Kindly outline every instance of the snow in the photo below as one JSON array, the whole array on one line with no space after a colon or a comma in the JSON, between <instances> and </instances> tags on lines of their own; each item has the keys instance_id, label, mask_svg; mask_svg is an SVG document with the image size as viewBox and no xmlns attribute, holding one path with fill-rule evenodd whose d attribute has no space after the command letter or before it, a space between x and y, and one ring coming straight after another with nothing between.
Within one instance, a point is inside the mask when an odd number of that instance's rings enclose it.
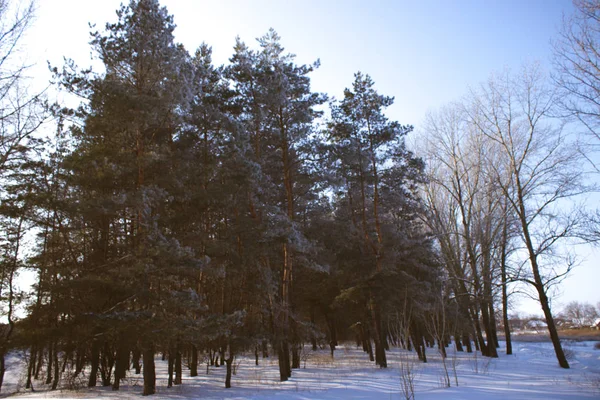
<instances>
[{"instance_id":1,"label":"snow","mask_svg":"<svg viewBox=\"0 0 600 400\"><path fill-rule=\"evenodd\" d=\"M192 378L184 375L183 384L167 389L166 363L157 358L157 395L153 398L168 399L200 398L205 399L330 399L405 399L401 386L400 365L408 366L414 374L415 399L445 399L596 399L600 398L600 349L594 349L595 342L563 342L571 365L568 370L558 367L551 344L547 342L518 342L513 343L513 355L507 356L501 347L499 359L488 359L479 354L457 353L449 346L446 362L451 387L446 387L444 369L441 358L435 349L428 349L428 364L418 362L414 353L394 348L388 354L389 369L380 369L370 362L366 354L351 344L347 344L337 349L334 361L326 350L314 352L305 349L306 367L294 371L289 382L279 382L277 360L273 358L260 360L260 366L255 366L253 357L243 357L236 361L238 372L232 378L233 389L224 389L225 367L211 367L206 375L206 364L199 368L199 376ZM35 381L35 392L23 391L23 364L14 354L10 361L2 393L14 391L20 386L20 393L13 395L18 399L44 398L83 399L95 398L116 399L142 399L142 377L133 373L122 382L120 391L114 392L109 388L98 387L91 389L85 387L86 376L81 378L79 390L49 391L42 381ZM457 370L455 379L453 364Z\"/></svg>"}]
</instances>

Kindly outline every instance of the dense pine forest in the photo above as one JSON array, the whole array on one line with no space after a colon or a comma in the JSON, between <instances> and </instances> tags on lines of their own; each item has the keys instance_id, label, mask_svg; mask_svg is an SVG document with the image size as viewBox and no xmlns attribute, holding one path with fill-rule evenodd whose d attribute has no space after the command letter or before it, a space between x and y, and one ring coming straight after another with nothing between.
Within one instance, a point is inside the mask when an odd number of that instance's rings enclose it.
<instances>
[{"instance_id":1,"label":"dense pine forest","mask_svg":"<svg viewBox=\"0 0 600 400\"><path fill-rule=\"evenodd\" d=\"M428 351L444 351L451 341L457 350L498 357L498 334L504 335L510 353L509 304L512 283L530 285L539 299L560 367L569 368L549 304L548 290L573 268L557 246L591 221L560 203L590 190L580 165L584 154L553 119L560 104L537 65L528 66L522 73L499 75L463 100L430 115L413 151L404 143L414 126L385 117L395 98L382 94L369 74L357 71L340 98L311 90L310 75L320 64L298 65L273 29L250 44L238 37L228 65L214 66L207 43L191 52L175 41L173 16L155 0L134 0L117 11L117 20L91 33L91 52L102 68L84 70L68 58L63 65L51 65L54 87L70 99L62 104L19 90L24 69L0 63L1 131L0 280L3 321L0 327L0 387L5 371L5 356L18 349L27 355L26 388L37 378L56 388L85 371L89 386L111 386L116 391L127 374L142 374L144 396L156 393L155 356L168 360L169 386L181 384L183 374L198 375L203 360L227 370L224 386L229 389L236 356L252 354L257 366L266 358L278 359L280 381L286 381L300 365L303 350L328 348L332 358L340 341L354 341L377 367L387 368L386 353L393 345L413 351L426 363ZM13 20L5 13L0 56L7 56L31 19L32 7ZM30 288L18 283L22 271L33 271L36 280ZM0 14L7 11L9 2L0 0Z\"/></svg>"}]
</instances>

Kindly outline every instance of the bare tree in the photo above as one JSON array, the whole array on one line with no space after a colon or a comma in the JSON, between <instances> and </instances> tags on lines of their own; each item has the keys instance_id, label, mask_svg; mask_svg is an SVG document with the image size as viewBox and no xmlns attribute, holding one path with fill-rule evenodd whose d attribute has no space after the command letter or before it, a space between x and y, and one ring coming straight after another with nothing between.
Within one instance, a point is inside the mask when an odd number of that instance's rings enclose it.
<instances>
[{"instance_id":1,"label":"bare tree","mask_svg":"<svg viewBox=\"0 0 600 400\"><path fill-rule=\"evenodd\" d=\"M589 303L582 303L574 301L566 305L562 311L561 316L573 326L579 328L590 327L599 316L599 313L593 305Z\"/></svg>"},{"instance_id":2,"label":"bare tree","mask_svg":"<svg viewBox=\"0 0 600 400\"><path fill-rule=\"evenodd\" d=\"M573 0L575 11L574 15L564 18L562 28L557 39L553 42L555 74L553 77L556 84L561 92L560 103L564 111L581 122L596 140L600 140L600 0Z\"/></svg>"},{"instance_id":3,"label":"bare tree","mask_svg":"<svg viewBox=\"0 0 600 400\"><path fill-rule=\"evenodd\" d=\"M32 134L37 130L44 120L44 115L40 111L41 95L28 95L26 88L26 77L24 76L27 66L19 57L20 43L24 33L32 22L34 10L34 2L20 3L11 4L10 0L0 0L0 176L15 168L15 165L24 160L28 151Z\"/></svg>"},{"instance_id":4,"label":"bare tree","mask_svg":"<svg viewBox=\"0 0 600 400\"><path fill-rule=\"evenodd\" d=\"M22 198L26 196L17 189L9 189L10 186L22 184L16 176L21 173L20 168L27 161L31 159L31 151L38 141L33 135L45 119L40 95L31 96L27 93L25 73L27 66L20 57L20 44L24 33L33 21L34 1L12 2L8 0L0 0L0 204L0 287L0 314L6 322L0 329L0 389L6 368L5 355L11 348L16 320L15 310L23 294L16 285L18 274L22 266L22 256L23 238L28 228L26 221L26 205Z\"/></svg>"},{"instance_id":5,"label":"bare tree","mask_svg":"<svg viewBox=\"0 0 600 400\"><path fill-rule=\"evenodd\" d=\"M496 323L494 314L493 292L498 274L495 270L500 266L501 241L509 238L502 235L503 221L508 217L501 207L503 195L486 169L486 161L490 158L488 140L468 123L468 115L461 104L454 104L428 116L426 128L428 142L426 151L429 164L429 182L425 189L430 213L428 224L438 240L441 255L452 283L454 292L462 314L471 320L475 328L475 335L483 354L487 356L497 357ZM483 339L484 331L488 343Z\"/></svg>"},{"instance_id":6,"label":"bare tree","mask_svg":"<svg viewBox=\"0 0 600 400\"><path fill-rule=\"evenodd\" d=\"M487 163L495 173L497 182L519 222L519 229L529 268L521 279L531 285L535 290L545 317L559 364L562 368L570 368L560 343L550 306L549 289L568 275L574 264L570 255L560 251L561 245L576 235L581 219L573 203L579 195L589 190L583 183L584 173L581 169L581 152L563 131L561 125L550 119L555 106L556 95L546 86L543 75L536 65L525 67L520 76L513 76L508 72L490 79L488 83L472 93L468 110L472 124L496 146L492 154L502 156Z\"/></svg>"}]
</instances>

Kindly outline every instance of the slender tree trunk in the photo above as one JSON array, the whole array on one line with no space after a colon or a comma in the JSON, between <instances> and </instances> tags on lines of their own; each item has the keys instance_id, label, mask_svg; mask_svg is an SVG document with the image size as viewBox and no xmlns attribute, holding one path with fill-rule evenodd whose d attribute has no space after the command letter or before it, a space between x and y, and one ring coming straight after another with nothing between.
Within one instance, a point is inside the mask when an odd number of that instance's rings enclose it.
<instances>
[{"instance_id":1,"label":"slender tree trunk","mask_svg":"<svg viewBox=\"0 0 600 400\"><path fill-rule=\"evenodd\" d=\"M120 380L125 377L126 373L127 366L129 365L129 350L125 344L122 337L117 344L117 348L116 352L114 372L114 378L112 386L112 390L115 391L119 390L120 386Z\"/></svg>"},{"instance_id":2,"label":"slender tree trunk","mask_svg":"<svg viewBox=\"0 0 600 400\"><path fill-rule=\"evenodd\" d=\"M455 347L457 352L464 352L464 351L460 337L457 334L454 339L455 343Z\"/></svg>"},{"instance_id":3,"label":"slender tree trunk","mask_svg":"<svg viewBox=\"0 0 600 400\"><path fill-rule=\"evenodd\" d=\"M133 361L133 365L135 372L135 374L140 374L141 372L141 353L140 349L136 346L133 351L132 354Z\"/></svg>"},{"instance_id":4,"label":"slender tree trunk","mask_svg":"<svg viewBox=\"0 0 600 400\"><path fill-rule=\"evenodd\" d=\"M48 346L48 362L47 371L46 382L45 380L46 385L50 384L52 382L52 378L53 356L53 344L51 341Z\"/></svg>"},{"instance_id":5,"label":"slender tree trunk","mask_svg":"<svg viewBox=\"0 0 600 400\"><path fill-rule=\"evenodd\" d=\"M198 350L196 346L192 344L191 349L191 353L190 372L190 376L193 377L198 376Z\"/></svg>"},{"instance_id":6,"label":"slender tree trunk","mask_svg":"<svg viewBox=\"0 0 600 400\"><path fill-rule=\"evenodd\" d=\"M422 334L420 329L414 329L412 330L413 334L413 343L419 359L425 363L427 363L426 348L424 341L425 340Z\"/></svg>"},{"instance_id":7,"label":"slender tree trunk","mask_svg":"<svg viewBox=\"0 0 600 400\"><path fill-rule=\"evenodd\" d=\"M35 369L34 379L38 381L40 374L43 363L44 355L44 351L43 346L42 348L38 350L38 356L36 364Z\"/></svg>"},{"instance_id":8,"label":"slender tree trunk","mask_svg":"<svg viewBox=\"0 0 600 400\"><path fill-rule=\"evenodd\" d=\"M496 349L500 347L498 338L497 329L496 330L497 325L493 303L494 302L489 302L488 304L490 308L489 310L490 320L491 330L492 336L491 340Z\"/></svg>"},{"instance_id":9,"label":"slender tree trunk","mask_svg":"<svg viewBox=\"0 0 600 400\"><path fill-rule=\"evenodd\" d=\"M500 264L501 270L502 298L502 303L503 321L506 346L506 355L512 355L512 347L511 332L508 314L508 290L507 286L508 284L506 266L508 231L508 223L505 216L505 220L503 225L503 229L501 249L501 260ZM505 215L506 213L506 207L505 209Z\"/></svg>"},{"instance_id":10,"label":"slender tree trunk","mask_svg":"<svg viewBox=\"0 0 600 400\"><path fill-rule=\"evenodd\" d=\"M86 363L85 350L83 346L79 345L77 349L76 358L76 367L74 375L77 377L82 371Z\"/></svg>"},{"instance_id":11,"label":"slender tree trunk","mask_svg":"<svg viewBox=\"0 0 600 400\"><path fill-rule=\"evenodd\" d=\"M179 386L182 382L182 361L181 352L178 344L176 349L175 356L175 377L174 384Z\"/></svg>"},{"instance_id":12,"label":"slender tree trunk","mask_svg":"<svg viewBox=\"0 0 600 400\"><path fill-rule=\"evenodd\" d=\"M310 320L312 327L313 330L316 329L315 320L315 306L313 301L311 301L310 304ZM311 340L312 350L315 351L317 350L317 342L316 337L312 331L311 332Z\"/></svg>"},{"instance_id":13,"label":"slender tree trunk","mask_svg":"<svg viewBox=\"0 0 600 400\"><path fill-rule=\"evenodd\" d=\"M336 324L335 319L335 315L332 314L331 310L327 307L323 307L322 310L323 314L325 318L328 329L330 345L332 342L334 346L338 346L337 335Z\"/></svg>"},{"instance_id":14,"label":"slender tree trunk","mask_svg":"<svg viewBox=\"0 0 600 400\"><path fill-rule=\"evenodd\" d=\"M300 368L300 347L299 343L295 340L292 344L292 360L291 367L292 369L296 369Z\"/></svg>"},{"instance_id":15,"label":"slender tree trunk","mask_svg":"<svg viewBox=\"0 0 600 400\"><path fill-rule=\"evenodd\" d=\"M111 386L111 373L113 368L114 362L114 357L108 343L105 340L104 344L101 359L101 370L102 386Z\"/></svg>"},{"instance_id":16,"label":"slender tree trunk","mask_svg":"<svg viewBox=\"0 0 600 400\"><path fill-rule=\"evenodd\" d=\"M385 335L383 331L381 325L381 315L379 306L374 296L371 296L371 305L372 321L374 333L375 351L375 360L376 364L381 368L387 368L387 360L385 352Z\"/></svg>"},{"instance_id":17,"label":"slender tree trunk","mask_svg":"<svg viewBox=\"0 0 600 400\"><path fill-rule=\"evenodd\" d=\"M170 349L168 355L168 388L172 387L173 385L174 365L175 360L174 359L174 355L172 349Z\"/></svg>"},{"instance_id":18,"label":"slender tree trunk","mask_svg":"<svg viewBox=\"0 0 600 400\"><path fill-rule=\"evenodd\" d=\"M59 371L59 367L58 354L57 347L56 345L54 346L53 357L54 375L51 390L56 390L58 386L60 375Z\"/></svg>"},{"instance_id":19,"label":"slender tree trunk","mask_svg":"<svg viewBox=\"0 0 600 400\"><path fill-rule=\"evenodd\" d=\"M479 317L477 311L472 311L472 315L473 315L472 319L474 323L475 333L476 334L475 339L476 349L481 351L484 356L488 356L487 350L487 346L483 337L481 326L479 321Z\"/></svg>"},{"instance_id":20,"label":"slender tree trunk","mask_svg":"<svg viewBox=\"0 0 600 400\"><path fill-rule=\"evenodd\" d=\"M463 338L463 344L465 344L467 348L467 353L472 353L473 351L470 337L468 333L464 333Z\"/></svg>"},{"instance_id":21,"label":"slender tree trunk","mask_svg":"<svg viewBox=\"0 0 600 400\"><path fill-rule=\"evenodd\" d=\"M99 367L100 347L98 340L94 339L92 342L91 353L91 368L88 383L88 387L95 387L97 383L97 376Z\"/></svg>"},{"instance_id":22,"label":"slender tree trunk","mask_svg":"<svg viewBox=\"0 0 600 400\"><path fill-rule=\"evenodd\" d=\"M230 345L229 352L229 357L225 360L226 366L226 371L225 388L231 388L232 365L233 364L234 356L233 352Z\"/></svg>"},{"instance_id":23,"label":"slender tree trunk","mask_svg":"<svg viewBox=\"0 0 600 400\"><path fill-rule=\"evenodd\" d=\"M447 358L447 354L443 340L440 340L439 337L437 341L438 345L438 349L440 352L443 359L445 359Z\"/></svg>"},{"instance_id":24,"label":"slender tree trunk","mask_svg":"<svg viewBox=\"0 0 600 400\"><path fill-rule=\"evenodd\" d=\"M5 358L5 352L6 351L2 350L0 352L0 392L2 387L5 373L6 369Z\"/></svg>"},{"instance_id":25,"label":"slender tree trunk","mask_svg":"<svg viewBox=\"0 0 600 400\"><path fill-rule=\"evenodd\" d=\"M36 353L36 349L35 345L31 347L29 360L27 372L27 378L25 387L26 389L30 389L31 388L33 392L32 377L33 373L35 369L35 362L37 354Z\"/></svg>"}]
</instances>

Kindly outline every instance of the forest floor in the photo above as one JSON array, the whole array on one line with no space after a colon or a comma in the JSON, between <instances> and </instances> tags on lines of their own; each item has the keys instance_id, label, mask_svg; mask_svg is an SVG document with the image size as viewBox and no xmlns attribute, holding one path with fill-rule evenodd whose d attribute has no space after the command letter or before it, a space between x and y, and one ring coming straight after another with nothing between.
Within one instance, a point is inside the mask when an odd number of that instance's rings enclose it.
<instances>
[{"instance_id":1,"label":"forest floor","mask_svg":"<svg viewBox=\"0 0 600 400\"><path fill-rule=\"evenodd\" d=\"M414 398L420 399L502 399L600 399L600 346L596 347L599 342L568 340L562 340L571 366L569 370L559 368L550 342L542 341L514 341L513 346L514 355L506 356L504 347L499 348L499 359L484 358L480 354L456 352L449 346L446 362L447 376L441 357L436 349L428 349L428 363L419 363L414 353L394 348L388 354L389 369L378 369L360 349L349 343L339 347L333 360L325 349L314 352L309 349L303 353L302 369L293 370L292 377L286 382L279 382L277 360L273 358L261 359L259 366L255 366L253 357L241 357L235 361L237 373L232 377L232 389L224 389L225 367L201 367L199 377L188 377L184 368L183 384L167 389L167 363L157 357L157 395L153 398L166 399L266 399L275 397L281 399L407 399L406 392L402 388L414 383ZM43 398L82 399L98 398L113 399L142 399L142 376L133 374L126 378L118 392L103 387L85 388L86 375L67 383L73 389L52 391L41 381L34 382L35 392L24 391L24 364L17 354L9 358L9 366L2 391L4 396L19 399Z\"/></svg>"}]
</instances>

